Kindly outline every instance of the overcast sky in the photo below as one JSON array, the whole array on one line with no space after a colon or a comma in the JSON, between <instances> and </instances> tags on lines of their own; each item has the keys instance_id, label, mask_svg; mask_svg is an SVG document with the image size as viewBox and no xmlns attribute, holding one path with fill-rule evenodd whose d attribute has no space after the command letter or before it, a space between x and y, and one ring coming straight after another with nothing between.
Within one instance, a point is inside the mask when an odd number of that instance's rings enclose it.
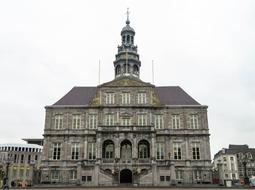
<instances>
[{"instance_id":1,"label":"overcast sky","mask_svg":"<svg viewBox=\"0 0 255 190\"><path fill-rule=\"evenodd\" d=\"M209 106L208 111L212 156L218 150L231 144L247 144L251 147L255 147L255 51L255 1L241 0L213 0L209 1L159 0L152 1L144 0L112 0L102 1L96 0L86 1L42 0L20 1L9 0L0 2L0 90L0 143L15 142L22 142L20 138L31 138L42 137L44 125L45 111L44 106L53 104L74 86L93 86L98 85L98 63L101 59L101 83L114 79L113 64L118 45L121 41L120 32L125 25L126 16L125 14L127 6L131 12L130 17L131 25L136 31L135 42L138 46L141 62L141 79L147 82L152 82L151 67L151 61L154 60L155 76L155 85L160 86L180 86L195 99L202 104Z\"/></svg>"}]
</instances>

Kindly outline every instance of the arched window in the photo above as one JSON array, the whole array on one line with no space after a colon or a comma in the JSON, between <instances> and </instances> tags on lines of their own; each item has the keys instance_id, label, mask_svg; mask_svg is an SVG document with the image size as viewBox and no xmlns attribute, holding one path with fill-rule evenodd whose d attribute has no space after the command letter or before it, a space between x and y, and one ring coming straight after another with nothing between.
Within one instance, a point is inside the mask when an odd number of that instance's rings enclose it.
<instances>
[{"instance_id":1,"label":"arched window","mask_svg":"<svg viewBox=\"0 0 255 190\"><path fill-rule=\"evenodd\" d=\"M117 65L115 69L115 75L119 75L121 71L120 65Z\"/></svg>"},{"instance_id":2,"label":"arched window","mask_svg":"<svg viewBox=\"0 0 255 190\"><path fill-rule=\"evenodd\" d=\"M138 75L139 71L139 69L137 65L134 65L133 68L133 73L137 75Z\"/></svg>"},{"instance_id":3,"label":"arched window","mask_svg":"<svg viewBox=\"0 0 255 190\"><path fill-rule=\"evenodd\" d=\"M127 43L130 43L130 37L131 36L127 35Z\"/></svg>"},{"instance_id":4,"label":"arched window","mask_svg":"<svg viewBox=\"0 0 255 190\"><path fill-rule=\"evenodd\" d=\"M145 140L141 140L138 144L139 159L140 158L149 158L150 156L150 147L149 142Z\"/></svg>"},{"instance_id":5,"label":"arched window","mask_svg":"<svg viewBox=\"0 0 255 190\"><path fill-rule=\"evenodd\" d=\"M108 159L114 158L114 145L113 141L109 140L106 140L103 144L103 152L102 150L103 156L101 157Z\"/></svg>"},{"instance_id":6,"label":"arched window","mask_svg":"<svg viewBox=\"0 0 255 190\"><path fill-rule=\"evenodd\" d=\"M127 73L130 73L130 65L128 63L127 68Z\"/></svg>"},{"instance_id":7,"label":"arched window","mask_svg":"<svg viewBox=\"0 0 255 190\"><path fill-rule=\"evenodd\" d=\"M134 42L134 38L135 37L131 36L131 41L132 45Z\"/></svg>"},{"instance_id":8,"label":"arched window","mask_svg":"<svg viewBox=\"0 0 255 190\"><path fill-rule=\"evenodd\" d=\"M122 43L125 43L125 36L122 36Z\"/></svg>"},{"instance_id":9,"label":"arched window","mask_svg":"<svg viewBox=\"0 0 255 190\"><path fill-rule=\"evenodd\" d=\"M124 74L125 73L127 72L127 64L124 64L123 67Z\"/></svg>"},{"instance_id":10,"label":"arched window","mask_svg":"<svg viewBox=\"0 0 255 190\"><path fill-rule=\"evenodd\" d=\"M131 160L132 158L132 145L130 141L129 140L125 140L121 142L121 159L124 160Z\"/></svg>"}]
</instances>

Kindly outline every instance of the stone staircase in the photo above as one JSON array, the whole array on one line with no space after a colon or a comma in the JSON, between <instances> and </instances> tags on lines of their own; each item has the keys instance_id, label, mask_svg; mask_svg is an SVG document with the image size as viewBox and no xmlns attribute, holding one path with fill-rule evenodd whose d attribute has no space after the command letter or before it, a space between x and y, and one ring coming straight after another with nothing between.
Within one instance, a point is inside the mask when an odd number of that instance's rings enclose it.
<instances>
[{"instance_id":1,"label":"stone staircase","mask_svg":"<svg viewBox=\"0 0 255 190\"><path fill-rule=\"evenodd\" d=\"M152 170L150 169L145 171L141 170L143 171L139 174L138 178L139 182L139 185L144 186L142 185L147 186L151 186L153 182L152 178L153 180Z\"/></svg>"},{"instance_id":2,"label":"stone staircase","mask_svg":"<svg viewBox=\"0 0 255 190\"><path fill-rule=\"evenodd\" d=\"M113 179L114 179L112 174L111 174L107 172L102 169L100 169L99 174L99 185L106 186L111 186L113 183Z\"/></svg>"}]
</instances>

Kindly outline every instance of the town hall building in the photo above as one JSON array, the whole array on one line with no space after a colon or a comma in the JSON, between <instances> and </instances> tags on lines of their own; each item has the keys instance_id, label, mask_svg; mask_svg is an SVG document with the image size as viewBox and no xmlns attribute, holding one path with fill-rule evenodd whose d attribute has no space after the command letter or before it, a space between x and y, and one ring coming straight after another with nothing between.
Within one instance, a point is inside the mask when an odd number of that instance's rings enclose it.
<instances>
[{"instance_id":1,"label":"town hall building","mask_svg":"<svg viewBox=\"0 0 255 190\"><path fill-rule=\"evenodd\" d=\"M211 160L207 111L208 107L199 103L178 86L162 86L158 87L153 84L145 82L140 79L141 63L136 45L134 45L135 30L130 25L129 17L127 18L126 25L121 32L121 44L118 48L118 52L113 63L115 76L113 80L94 87L73 87L70 91L54 104L46 107L46 113L44 133L44 143L41 170L41 183L62 184L71 184L85 186L117 186L123 184L128 184L140 186L166 186L179 183L187 184L204 183L211 183Z\"/></svg>"}]
</instances>

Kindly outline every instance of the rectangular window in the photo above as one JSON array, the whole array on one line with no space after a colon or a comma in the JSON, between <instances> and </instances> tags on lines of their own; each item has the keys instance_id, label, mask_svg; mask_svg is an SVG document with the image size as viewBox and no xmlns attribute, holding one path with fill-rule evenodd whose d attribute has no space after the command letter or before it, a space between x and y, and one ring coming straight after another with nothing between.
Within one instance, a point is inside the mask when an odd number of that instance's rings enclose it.
<instances>
[{"instance_id":1,"label":"rectangular window","mask_svg":"<svg viewBox=\"0 0 255 190\"><path fill-rule=\"evenodd\" d=\"M114 115L112 114L106 114L105 117L105 125L108 126L113 126L114 124Z\"/></svg>"},{"instance_id":2,"label":"rectangular window","mask_svg":"<svg viewBox=\"0 0 255 190\"><path fill-rule=\"evenodd\" d=\"M94 143L88 143L88 159L96 159L96 144Z\"/></svg>"},{"instance_id":3,"label":"rectangular window","mask_svg":"<svg viewBox=\"0 0 255 190\"><path fill-rule=\"evenodd\" d=\"M130 93L128 92L123 92L122 95L122 104L130 104Z\"/></svg>"},{"instance_id":4,"label":"rectangular window","mask_svg":"<svg viewBox=\"0 0 255 190\"><path fill-rule=\"evenodd\" d=\"M126 126L130 126L131 124L131 118L122 118L121 123L121 125Z\"/></svg>"},{"instance_id":5,"label":"rectangular window","mask_svg":"<svg viewBox=\"0 0 255 190\"><path fill-rule=\"evenodd\" d=\"M231 163L231 170L235 170L235 168L233 163Z\"/></svg>"},{"instance_id":6,"label":"rectangular window","mask_svg":"<svg viewBox=\"0 0 255 190\"><path fill-rule=\"evenodd\" d=\"M13 175L12 173L14 179L15 177L16 179L17 173L17 168L15 166L13 169Z\"/></svg>"},{"instance_id":7,"label":"rectangular window","mask_svg":"<svg viewBox=\"0 0 255 190\"><path fill-rule=\"evenodd\" d=\"M183 171L179 170L177 170L176 173L176 180L182 180L183 178Z\"/></svg>"},{"instance_id":8,"label":"rectangular window","mask_svg":"<svg viewBox=\"0 0 255 190\"><path fill-rule=\"evenodd\" d=\"M76 160L79 159L79 150L80 148L79 143L73 143L71 146L71 158L72 160Z\"/></svg>"},{"instance_id":9,"label":"rectangular window","mask_svg":"<svg viewBox=\"0 0 255 190\"><path fill-rule=\"evenodd\" d=\"M197 180L201 180L201 171L197 170L195 170L194 173L194 179Z\"/></svg>"},{"instance_id":10,"label":"rectangular window","mask_svg":"<svg viewBox=\"0 0 255 190\"><path fill-rule=\"evenodd\" d=\"M232 174L232 179L236 179L236 175L234 174Z\"/></svg>"},{"instance_id":11,"label":"rectangular window","mask_svg":"<svg viewBox=\"0 0 255 190\"><path fill-rule=\"evenodd\" d=\"M165 151L164 148L165 150L165 148L163 143L157 143L157 159L164 159L165 153L164 155Z\"/></svg>"},{"instance_id":12,"label":"rectangular window","mask_svg":"<svg viewBox=\"0 0 255 190\"><path fill-rule=\"evenodd\" d=\"M20 176L19 174L20 178L23 178L24 172L24 168L20 168L20 172L19 170L20 174Z\"/></svg>"},{"instance_id":13,"label":"rectangular window","mask_svg":"<svg viewBox=\"0 0 255 190\"><path fill-rule=\"evenodd\" d=\"M24 163L24 155L22 154L21 156L20 163Z\"/></svg>"},{"instance_id":14,"label":"rectangular window","mask_svg":"<svg viewBox=\"0 0 255 190\"><path fill-rule=\"evenodd\" d=\"M59 180L59 171L55 170L53 171L51 171L51 179L54 180Z\"/></svg>"},{"instance_id":15,"label":"rectangular window","mask_svg":"<svg viewBox=\"0 0 255 190\"><path fill-rule=\"evenodd\" d=\"M168 181L170 181L170 176L166 176L166 181L170 182Z\"/></svg>"},{"instance_id":16,"label":"rectangular window","mask_svg":"<svg viewBox=\"0 0 255 190\"><path fill-rule=\"evenodd\" d=\"M147 102L147 97L145 92L139 92L138 95L138 104L146 104Z\"/></svg>"},{"instance_id":17,"label":"rectangular window","mask_svg":"<svg viewBox=\"0 0 255 190\"><path fill-rule=\"evenodd\" d=\"M87 182L91 182L92 180L92 176L87 176Z\"/></svg>"},{"instance_id":18,"label":"rectangular window","mask_svg":"<svg viewBox=\"0 0 255 190\"><path fill-rule=\"evenodd\" d=\"M173 129L179 129L180 127L180 115L174 114L176 115L172 115L172 123Z\"/></svg>"},{"instance_id":19,"label":"rectangular window","mask_svg":"<svg viewBox=\"0 0 255 190\"><path fill-rule=\"evenodd\" d=\"M26 170L26 177L29 177L30 173L30 169L28 167Z\"/></svg>"},{"instance_id":20,"label":"rectangular window","mask_svg":"<svg viewBox=\"0 0 255 190\"><path fill-rule=\"evenodd\" d=\"M138 117L138 124L139 126L143 126L147 125L147 115L143 114L139 114Z\"/></svg>"},{"instance_id":21,"label":"rectangular window","mask_svg":"<svg viewBox=\"0 0 255 190\"><path fill-rule=\"evenodd\" d=\"M181 159L181 148L180 143L174 143L173 146L173 151L174 159L179 160L177 159Z\"/></svg>"},{"instance_id":22,"label":"rectangular window","mask_svg":"<svg viewBox=\"0 0 255 190\"><path fill-rule=\"evenodd\" d=\"M53 157L52 155L53 160L59 160L60 158L61 147L61 143L53 143Z\"/></svg>"},{"instance_id":23,"label":"rectangular window","mask_svg":"<svg viewBox=\"0 0 255 190\"><path fill-rule=\"evenodd\" d=\"M28 158L27 163L30 164L31 160L31 155L28 155Z\"/></svg>"},{"instance_id":24,"label":"rectangular window","mask_svg":"<svg viewBox=\"0 0 255 190\"><path fill-rule=\"evenodd\" d=\"M161 182L165 181L165 176L160 176L160 180Z\"/></svg>"},{"instance_id":25,"label":"rectangular window","mask_svg":"<svg viewBox=\"0 0 255 190\"><path fill-rule=\"evenodd\" d=\"M72 124L72 128L75 129L80 129L81 123L81 115L73 115Z\"/></svg>"},{"instance_id":26,"label":"rectangular window","mask_svg":"<svg viewBox=\"0 0 255 190\"><path fill-rule=\"evenodd\" d=\"M193 114L191 115L190 116L190 128L193 129L198 129L199 128L198 123L198 115L197 114Z\"/></svg>"},{"instance_id":27,"label":"rectangular window","mask_svg":"<svg viewBox=\"0 0 255 190\"><path fill-rule=\"evenodd\" d=\"M70 179L72 180L76 180L77 178L77 171L75 170L71 170L70 173Z\"/></svg>"},{"instance_id":28,"label":"rectangular window","mask_svg":"<svg viewBox=\"0 0 255 190\"><path fill-rule=\"evenodd\" d=\"M88 120L89 124L88 122L89 128L90 129L96 129L97 127L97 115L93 114L91 115L89 115L89 122Z\"/></svg>"},{"instance_id":29,"label":"rectangular window","mask_svg":"<svg viewBox=\"0 0 255 190\"><path fill-rule=\"evenodd\" d=\"M163 116L161 115L155 115L155 128L158 129L163 129Z\"/></svg>"},{"instance_id":30,"label":"rectangular window","mask_svg":"<svg viewBox=\"0 0 255 190\"><path fill-rule=\"evenodd\" d=\"M106 104L114 104L114 100L115 96L114 93L106 93Z\"/></svg>"},{"instance_id":31,"label":"rectangular window","mask_svg":"<svg viewBox=\"0 0 255 190\"><path fill-rule=\"evenodd\" d=\"M194 143L192 149L192 151L193 159L198 160L200 159L200 151L199 144L198 143Z\"/></svg>"},{"instance_id":32,"label":"rectangular window","mask_svg":"<svg viewBox=\"0 0 255 190\"><path fill-rule=\"evenodd\" d=\"M62 129L63 127L63 115L55 115L55 129Z\"/></svg>"}]
</instances>

